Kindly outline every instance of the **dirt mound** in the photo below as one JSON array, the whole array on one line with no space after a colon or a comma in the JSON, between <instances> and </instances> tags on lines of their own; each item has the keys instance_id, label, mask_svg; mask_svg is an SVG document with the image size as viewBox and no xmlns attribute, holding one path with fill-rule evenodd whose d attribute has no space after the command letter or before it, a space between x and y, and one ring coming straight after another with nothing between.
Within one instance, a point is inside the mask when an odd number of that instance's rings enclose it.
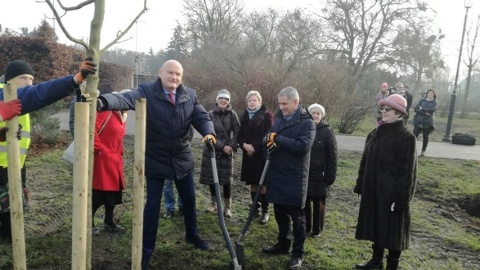
<instances>
[{"instance_id":1,"label":"dirt mound","mask_svg":"<svg viewBox=\"0 0 480 270\"><path fill-rule=\"evenodd\" d=\"M460 208L464 209L469 215L476 217L480 217L480 194L475 194L473 195L468 195L463 199L458 202L457 202Z\"/></svg>"}]
</instances>

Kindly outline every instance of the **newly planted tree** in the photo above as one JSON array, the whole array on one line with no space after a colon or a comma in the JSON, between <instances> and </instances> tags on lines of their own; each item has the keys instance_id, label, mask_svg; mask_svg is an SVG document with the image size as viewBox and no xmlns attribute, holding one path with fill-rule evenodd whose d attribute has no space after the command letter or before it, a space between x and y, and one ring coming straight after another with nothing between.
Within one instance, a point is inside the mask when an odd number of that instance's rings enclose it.
<instances>
[{"instance_id":1,"label":"newly planted tree","mask_svg":"<svg viewBox=\"0 0 480 270\"><path fill-rule=\"evenodd\" d=\"M64 6L60 0L57 0L58 6L55 6L52 0L45 0L52 11L56 20L62 31L69 40L85 48L88 57L92 58L94 63L98 64L101 54L109 48L120 41L140 17L143 14L147 11L147 0L144 0L143 7L123 31L119 31L116 37L101 49L101 35L105 11L105 0L87 0L82 2L75 6ZM91 269L91 226L92 222L91 207L91 187L93 171L93 148L94 134L96 119L96 106L90 106L89 113L89 138L88 147L89 151L88 166L88 187L87 191L88 195L87 232L86 236L87 242L86 269ZM65 26L62 19L69 12L79 10L93 4L94 10L90 26L90 34L88 43L82 39L74 37ZM92 104L96 104L97 91L99 80L98 73L86 77L86 92L92 99ZM61 17L57 9L59 7L64 14Z\"/></svg>"}]
</instances>

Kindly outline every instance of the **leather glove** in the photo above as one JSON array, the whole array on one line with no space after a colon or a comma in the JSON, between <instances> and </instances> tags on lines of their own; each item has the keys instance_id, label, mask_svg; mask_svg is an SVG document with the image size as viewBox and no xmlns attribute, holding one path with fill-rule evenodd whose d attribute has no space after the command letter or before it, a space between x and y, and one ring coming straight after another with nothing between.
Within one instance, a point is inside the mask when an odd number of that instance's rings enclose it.
<instances>
[{"instance_id":1,"label":"leather glove","mask_svg":"<svg viewBox=\"0 0 480 270\"><path fill-rule=\"evenodd\" d=\"M97 110L98 112L102 112L106 107L105 103L103 98L99 97L97 99Z\"/></svg>"},{"instance_id":2,"label":"leather glove","mask_svg":"<svg viewBox=\"0 0 480 270\"><path fill-rule=\"evenodd\" d=\"M8 127L4 127L0 129L0 142L4 142L6 139L6 132L10 130L9 129ZM22 125L20 124L18 124L17 138L20 140L21 139L22 129Z\"/></svg>"},{"instance_id":3,"label":"leather glove","mask_svg":"<svg viewBox=\"0 0 480 270\"><path fill-rule=\"evenodd\" d=\"M2 142L6 141L6 132L10 130L9 129L8 127L4 127L0 129L0 142ZM22 126L20 123L19 126L17 134L17 137L20 141L21 137L22 130Z\"/></svg>"},{"instance_id":4,"label":"leather glove","mask_svg":"<svg viewBox=\"0 0 480 270\"><path fill-rule=\"evenodd\" d=\"M81 84L87 77L90 74L95 74L97 70L96 67L97 65L93 62L93 58L91 57L87 57L81 62L80 66L79 71L74 77L74 79L77 84Z\"/></svg>"},{"instance_id":5,"label":"leather glove","mask_svg":"<svg viewBox=\"0 0 480 270\"><path fill-rule=\"evenodd\" d=\"M5 142L6 140L6 133L9 129L8 127L4 127L0 129L0 142Z\"/></svg>"},{"instance_id":6,"label":"leather glove","mask_svg":"<svg viewBox=\"0 0 480 270\"><path fill-rule=\"evenodd\" d=\"M0 101L0 113L1 121L4 121L9 120L14 117L20 114L21 112L21 104L19 99L15 99L7 102Z\"/></svg>"},{"instance_id":7,"label":"leather glove","mask_svg":"<svg viewBox=\"0 0 480 270\"><path fill-rule=\"evenodd\" d=\"M216 142L216 139L214 135L212 134L208 134L203 137L202 142L203 143L210 149L214 149L214 146Z\"/></svg>"}]
</instances>

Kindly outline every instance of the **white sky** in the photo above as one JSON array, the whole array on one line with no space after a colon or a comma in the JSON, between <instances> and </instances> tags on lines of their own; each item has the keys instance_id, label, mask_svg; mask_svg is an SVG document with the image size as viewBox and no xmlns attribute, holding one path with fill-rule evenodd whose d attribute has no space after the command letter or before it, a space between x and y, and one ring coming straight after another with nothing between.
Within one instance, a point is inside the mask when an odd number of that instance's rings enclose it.
<instances>
[{"instance_id":1,"label":"white sky","mask_svg":"<svg viewBox=\"0 0 480 270\"><path fill-rule=\"evenodd\" d=\"M140 18L140 22L127 33L126 37L131 39L114 47L148 52L151 47L156 52L166 47L170 39L177 20L183 22L181 11L183 1L179 0L174 1L148 0L147 6L151 9ZM444 47L444 53L452 70L455 70L457 62L465 11L463 0L425 0L437 11L436 22L446 36L442 43ZM34 0L0 0L2 14L0 23L3 28L7 27L18 31L22 27L26 27L30 30L38 26L44 17L52 17L51 12L47 4ZM143 0L106 0L106 9L102 39L102 47L111 41L119 30L123 30L143 7ZM242 0L247 11L265 9L269 7L277 9L291 9L297 7L306 8L310 10L318 9L320 0ZM70 11L64 18L64 23L72 36L78 38L88 39L89 33L89 22L91 22L93 6L77 11ZM469 27L473 24L480 11L480 3L476 0L469 12ZM62 43L71 44L59 28L56 23L57 34ZM63 0L62 3L66 6L74 6L84 0Z\"/></svg>"}]
</instances>

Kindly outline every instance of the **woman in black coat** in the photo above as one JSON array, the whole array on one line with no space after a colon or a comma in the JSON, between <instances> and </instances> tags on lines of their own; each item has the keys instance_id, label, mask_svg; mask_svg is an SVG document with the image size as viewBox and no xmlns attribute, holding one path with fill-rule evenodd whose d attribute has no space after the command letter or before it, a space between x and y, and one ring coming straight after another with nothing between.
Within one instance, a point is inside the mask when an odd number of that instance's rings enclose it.
<instances>
[{"instance_id":1,"label":"woman in black coat","mask_svg":"<svg viewBox=\"0 0 480 270\"><path fill-rule=\"evenodd\" d=\"M230 101L231 96L228 90L224 89L218 92L214 109L209 111L208 114L212 121L217 138L215 145L216 163L218 172L219 184L223 186L224 210L224 215L228 218L232 217L231 208L231 185L233 178L233 154L237 147L237 137L239 132L240 126L237 114L232 108ZM211 196L211 205L208 211L216 214L217 208L210 151L206 145L203 149L202 159L200 179L200 183L209 185Z\"/></svg>"},{"instance_id":2,"label":"woman in black coat","mask_svg":"<svg viewBox=\"0 0 480 270\"><path fill-rule=\"evenodd\" d=\"M426 93L426 96L420 100L414 109L416 113L413 120L414 122L414 127L413 132L416 137L422 132L423 140L421 156L424 156L428 143L428 139L429 135L435 128L435 112L437 108L438 104L435 91L433 89L429 89Z\"/></svg>"},{"instance_id":3,"label":"woman in black coat","mask_svg":"<svg viewBox=\"0 0 480 270\"><path fill-rule=\"evenodd\" d=\"M336 177L337 163L337 144L334 132L330 126L323 118L325 115L325 111L324 107L316 103L309 106L308 111L311 114L316 125L316 133L313 145L311 150L309 176L308 181L307 198L305 206L306 224L306 233L312 233L312 237L320 237L324 227L325 205L328 187L334 183Z\"/></svg>"},{"instance_id":4,"label":"woman in black coat","mask_svg":"<svg viewBox=\"0 0 480 270\"><path fill-rule=\"evenodd\" d=\"M265 158L263 148L263 139L265 135L269 130L273 124L273 115L262 103L262 98L259 92L253 90L248 92L246 98L247 108L240 121L241 124L237 142L243 151L242 159L241 180L250 186L251 197L253 202L258 184L265 164ZM262 207L262 216L260 223L265 224L269 218L269 205L265 197L266 189L265 185L261 188L260 202L256 206L258 215Z\"/></svg>"},{"instance_id":5,"label":"woman in black coat","mask_svg":"<svg viewBox=\"0 0 480 270\"><path fill-rule=\"evenodd\" d=\"M354 192L360 195L360 204L355 239L372 241L373 254L371 260L364 264L357 264L355 269L383 269L383 259L384 249L389 249L389 254L387 258L387 270L397 270L402 250L408 249L410 233L410 202L413 196L416 183L416 170L417 166L416 147L416 137L404 126L403 117L406 113L407 101L396 93L378 102L382 107L382 120L378 123L378 127L371 132L367 137Z\"/></svg>"}]
</instances>

